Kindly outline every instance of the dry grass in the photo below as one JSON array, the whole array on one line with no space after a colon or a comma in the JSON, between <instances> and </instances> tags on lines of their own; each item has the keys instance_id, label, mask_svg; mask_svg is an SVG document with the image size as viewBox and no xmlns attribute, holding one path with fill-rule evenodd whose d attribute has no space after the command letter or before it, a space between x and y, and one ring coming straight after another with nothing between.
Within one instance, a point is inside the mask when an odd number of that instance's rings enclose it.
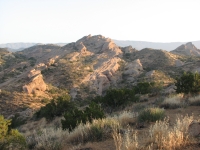
<instances>
[{"instance_id":1,"label":"dry grass","mask_svg":"<svg viewBox=\"0 0 200 150\"><path fill-rule=\"evenodd\" d=\"M193 97L190 97L188 100L189 105L200 106L200 95L197 96Z\"/></svg>"},{"instance_id":2,"label":"dry grass","mask_svg":"<svg viewBox=\"0 0 200 150\"><path fill-rule=\"evenodd\" d=\"M193 120L193 116L184 116L186 117L180 116L182 117L177 117L176 121L173 127L170 127L169 122L168 124L168 119L166 119L163 121L159 121L154 124L156 125L151 126L149 130L150 137L154 146L156 143L157 149L165 149L167 150L180 149L191 143L191 139L189 138L188 129L188 128L190 124Z\"/></svg>"},{"instance_id":3,"label":"dry grass","mask_svg":"<svg viewBox=\"0 0 200 150\"><path fill-rule=\"evenodd\" d=\"M136 122L136 117L139 115L136 113L128 111L125 111L119 114L121 115L118 116L114 116L114 118L116 118L119 122L122 127L125 127L130 124L135 124Z\"/></svg>"},{"instance_id":4,"label":"dry grass","mask_svg":"<svg viewBox=\"0 0 200 150\"><path fill-rule=\"evenodd\" d=\"M28 146L37 150L37 149L52 150L56 149L57 150L61 149L67 145L72 144L78 144L85 143L91 141L98 141L105 140L109 138L111 138L112 130L114 128L118 128L121 126L116 118L108 118L96 120L92 120L94 121L92 123L80 124L71 132L70 133L67 129L63 131L58 124L58 128L55 128L55 124L62 118L59 118L54 120L51 124L49 124L44 120L46 119L42 119L37 122L33 123L29 123L21 128L21 130L26 138ZM41 128L36 128L36 126L40 127ZM33 128L30 131L29 128Z\"/></svg>"},{"instance_id":5,"label":"dry grass","mask_svg":"<svg viewBox=\"0 0 200 150\"><path fill-rule=\"evenodd\" d=\"M129 130L123 135L122 135L115 130L114 130L113 134L113 138L115 142L116 149L119 150L128 150L147 149L151 150L155 149L162 150L169 150L182 149L193 142L192 138L190 138L188 132L188 128L190 124L193 120L193 116L188 116L182 117L184 116L178 116L176 120L175 124L172 126L169 125L169 120L170 119L166 118L162 121L158 121L153 125L150 126L148 133L146 137L140 138L139 137L136 132ZM145 145L144 141L148 141Z\"/></svg>"},{"instance_id":6,"label":"dry grass","mask_svg":"<svg viewBox=\"0 0 200 150\"><path fill-rule=\"evenodd\" d=\"M115 127L119 127L120 125L118 121L114 118L107 118L103 119L93 120L93 122L91 123L81 124L76 127L69 135L67 140L70 142L78 143L82 142L83 143L90 141L94 141L99 140L105 139L104 140L110 137L111 137L112 128Z\"/></svg>"},{"instance_id":7,"label":"dry grass","mask_svg":"<svg viewBox=\"0 0 200 150\"><path fill-rule=\"evenodd\" d=\"M170 97L164 99L164 100L161 105L162 108L163 106L166 110L168 108L172 109L179 108L183 106L183 98L184 94L176 94L178 95L174 95Z\"/></svg>"}]
</instances>

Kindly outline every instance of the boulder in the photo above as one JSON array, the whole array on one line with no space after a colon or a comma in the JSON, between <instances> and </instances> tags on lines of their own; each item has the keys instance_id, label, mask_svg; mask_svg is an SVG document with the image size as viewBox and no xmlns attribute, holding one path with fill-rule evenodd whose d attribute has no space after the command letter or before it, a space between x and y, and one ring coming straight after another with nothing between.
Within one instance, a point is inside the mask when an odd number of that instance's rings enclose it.
<instances>
[{"instance_id":1,"label":"boulder","mask_svg":"<svg viewBox=\"0 0 200 150\"><path fill-rule=\"evenodd\" d=\"M23 89L26 93L31 94L36 93L38 91L45 91L47 87L43 79L43 77L40 73L39 75L34 76L30 81L29 83L23 86Z\"/></svg>"},{"instance_id":2,"label":"boulder","mask_svg":"<svg viewBox=\"0 0 200 150\"><path fill-rule=\"evenodd\" d=\"M47 68L47 65L43 63L40 63L36 65L36 69L39 70L43 70Z\"/></svg>"},{"instance_id":3,"label":"boulder","mask_svg":"<svg viewBox=\"0 0 200 150\"><path fill-rule=\"evenodd\" d=\"M30 71L28 75L29 78L31 78L40 74L41 74L41 71L40 70L36 70L34 69Z\"/></svg>"},{"instance_id":4,"label":"boulder","mask_svg":"<svg viewBox=\"0 0 200 150\"><path fill-rule=\"evenodd\" d=\"M54 57L49 59L46 63L47 66L50 66L54 64L56 59L60 56L56 56Z\"/></svg>"}]
</instances>

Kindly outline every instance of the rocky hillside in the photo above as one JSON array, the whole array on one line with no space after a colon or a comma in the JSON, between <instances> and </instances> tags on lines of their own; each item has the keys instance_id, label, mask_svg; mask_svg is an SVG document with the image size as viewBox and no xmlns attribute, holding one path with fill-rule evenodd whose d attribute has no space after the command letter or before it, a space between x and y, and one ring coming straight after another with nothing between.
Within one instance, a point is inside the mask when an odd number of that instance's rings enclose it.
<instances>
[{"instance_id":1,"label":"rocky hillside","mask_svg":"<svg viewBox=\"0 0 200 150\"><path fill-rule=\"evenodd\" d=\"M1 98L2 109L6 108L11 104L18 108L19 101L21 101L20 108L25 106L37 108L41 106L43 99L49 99L63 93L69 93L73 100L83 100L88 97L92 97L96 95L104 95L107 89L111 88L130 87L135 86L138 82L149 81L160 82L164 83L164 88L173 84L175 77L185 71L199 71L199 57L192 58L186 56L168 52L164 50L161 50L146 48L139 51L130 46L126 47L119 47L112 39L99 35L94 36L88 35L75 42L62 46L51 44L46 44L36 45L18 52L10 52L5 49L0 49L0 60L1 64L0 77L0 89L5 92L11 92L12 97L8 97L9 93ZM5 104L4 99L13 99ZM196 49L188 44L186 47Z\"/></svg>"},{"instance_id":2,"label":"rocky hillside","mask_svg":"<svg viewBox=\"0 0 200 150\"><path fill-rule=\"evenodd\" d=\"M122 46L123 47L131 45L133 47L139 50L141 50L145 48L159 49L163 49L168 51L172 51L173 50L179 46L186 43L187 42L172 42L168 43L154 42L138 41L130 41L126 40L128 41L118 40L114 40L114 41L118 46ZM200 41L192 41L192 42L199 50L200 46Z\"/></svg>"},{"instance_id":3,"label":"rocky hillside","mask_svg":"<svg viewBox=\"0 0 200 150\"><path fill-rule=\"evenodd\" d=\"M185 44L183 44L175 49L176 50L171 51L171 53L183 55L190 56L200 56L200 50L195 47L192 43L193 42L189 42Z\"/></svg>"}]
</instances>

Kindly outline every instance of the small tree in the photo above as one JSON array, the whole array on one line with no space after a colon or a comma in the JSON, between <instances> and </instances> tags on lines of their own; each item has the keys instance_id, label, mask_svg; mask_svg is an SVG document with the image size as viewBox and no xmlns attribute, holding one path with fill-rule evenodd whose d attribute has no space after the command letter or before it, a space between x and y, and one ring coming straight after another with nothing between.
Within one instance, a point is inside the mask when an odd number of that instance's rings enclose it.
<instances>
[{"instance_id":1,"label":"small tree","mask_svg":"<svg viewBox=\"0 0 200 150\"><path fill-rule=\"evenodd\" d=\"M187 94L190 93L194 93L192 94L200 92L200 75L199 73L195 73L187 72L189 73L184 72L184 74L180 77L176 79L176 83L175 84L176 88L176 92L179 93L183 93Z\"/></svg>"},{"instance_id":2,"label":"small tree","mask_svg":"<svg viewBox=\"0 0 200 150\"><path fill-rule=\"evenodd\" d=\"M56 116L60 116L66 112L69 111L73 110L75 106L74 105L71 101L70 103L70 97L69 95L66 95L59 97L56 99L51 100L51 102L47 104L43 107L41 107L39 111L36 114L37 117L39 118L44 117L49 120L54 118Z\"/></svg>"},{"instance_id":3,"label":"small tree","mask_svg":"<svg viewBox=\"0 0 200 150\"><path fill-rule=\"evenodd\" d=\"M4 117L0 115L0 148L1 150L14 149L25 149L26 147L26 141L24 137L17 131L19 130L11 129L10 130L11 120L8 120L4 119Z\"/></svg>"},{"instance_id":4,"label":"small tree","mask_svg":"<svg viewBox=\"0 0 200 150\"><path fill-rule=\"evenodd\" d=\"M90 106L85 108L87 109L83 110L85 111L79 110L76 108L71 112L66 112L64 115L65 120L61 120L63 130L64 129L69 129L69 131L72 131L75 127L81 123L85 124L88 120L88 122L92 122L93 118L94 119L104 118L105 116L104 112L103 111L99 105L93 102L89 105Z\"/></svg>"}]
</instances>

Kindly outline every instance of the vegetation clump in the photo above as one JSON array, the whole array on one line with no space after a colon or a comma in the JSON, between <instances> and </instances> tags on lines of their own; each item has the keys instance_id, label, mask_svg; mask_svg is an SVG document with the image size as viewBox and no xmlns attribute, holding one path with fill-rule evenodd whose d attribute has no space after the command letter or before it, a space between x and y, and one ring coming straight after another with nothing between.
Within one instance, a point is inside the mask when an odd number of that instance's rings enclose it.
<instances>
[{"instance_id":1,"label":"vegetation clump","mask_svg":"<svg viewBox=\"0 0 200 150\"><path fill-rule=\"evenodd\" d=\"M152 108L146 108L139 113L138 117L138 121L141 122L147 122L145 121L150 122L154 122L158 120L162 120L164 117L164 113L165 113L164 109L154 107Z\"/></svg>"},{"instance_id":2,"label":"vegetation clump","mask_svg":"<svg viewBox=\"0 0 200 150\"><path fill-rule=\"evenodd\" d=\"M17 131L19 130L13 129L10 128L11 122L11 120L8 120L4 119L4 117L0 115L0 149L4 150L11 149L16 149L14 148L21 149L25 149L26 147L26 141L24 137Z\"/></svg>"},{"instance_id":3,"label":"vegetation clump","mask_svg":"<svg viewBox=\"0 0 200 150\"><path fill-rule=\"evenodd\" d=\"M176 81L175 86L177 87L176 90L177 93L183 93L187 94L190 93L194 94L200 92L200 74L196 72L197 73L193 73L189 72L188 73L184 72L182 76L176 79Z\"/></svg>"},{"instance_id":4,"label":"vegetation clump","mask_svg":"<svg viewBox=\"0 0 200 150\"><path fill-rule=\"evenodd\" d=\"M65 112L73 110L75 106L74 105L71 101L70 103L70 96L68 95L64 95L60 97L59 97L56 99L52 99L50 103L46 104L45 106L40 108L40 110L36 113L36 117L39 118L45 117L48 120L52 119L57 116L62 116Z\"/></svg>"},{"instance_id":5,"label":"vegetation clump","mask_svg":"<svg viewBox=\"0 0 200 150\"><path fill-rule=\"evenodd\" d=\"M105 115L103 111L99 105L93 102L83 111L82 110L78 110L78 108L76 108L71 111L69 111L64 114L64 118L66 119L62 120L61 121L63 130L64 129L69 129L69 131L72 131L75 127L81 123L85 124L87 122L92 122L93 119L97 119L101 118L100 119L105 117Z\"/></svg>"},{"instance_id":6,"label":"vegetation clump","mask_svg":"<svg viewBox=\"0 0 200 150\"><path fill-rule=\"evenodd\" d=\"M162 102L160 106L166 109L174 109L179 108L184 106L183 95L184 97L184 95L180 93L180 94L175 95L170 97L165 98L163 102Z\"/></svg>"}]
</instances>

